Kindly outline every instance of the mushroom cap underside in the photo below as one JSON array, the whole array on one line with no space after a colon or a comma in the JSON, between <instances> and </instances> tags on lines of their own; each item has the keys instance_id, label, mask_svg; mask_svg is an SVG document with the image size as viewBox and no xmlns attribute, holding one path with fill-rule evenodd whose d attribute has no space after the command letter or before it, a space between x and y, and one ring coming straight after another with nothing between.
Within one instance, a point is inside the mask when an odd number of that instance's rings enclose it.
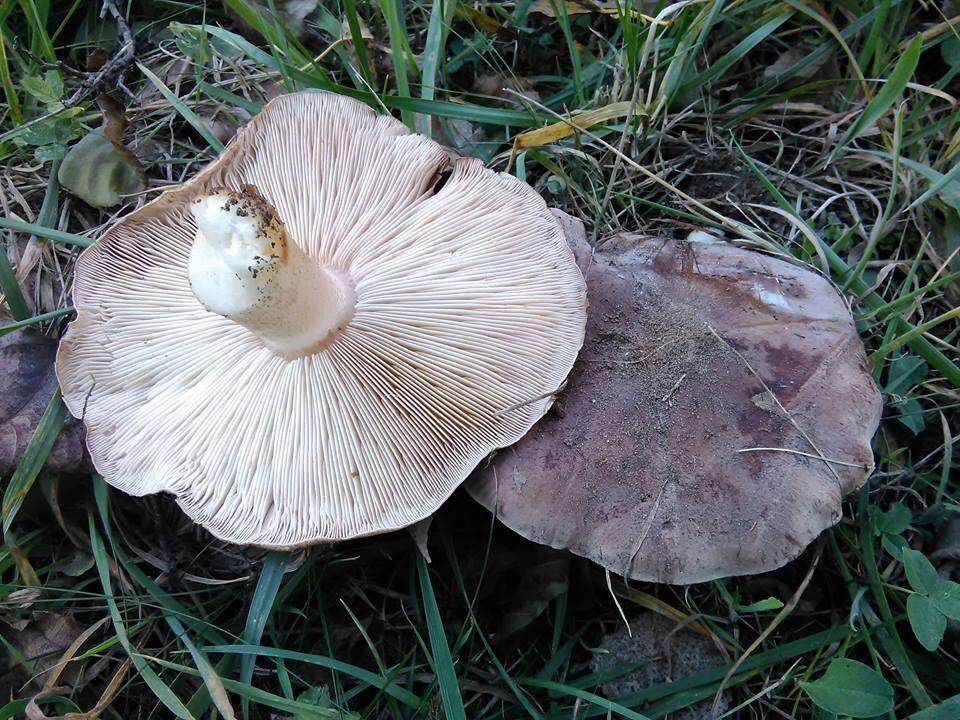
<instances>
[{"instance_id":1,"label":"mushroom cap underside","mask_svg":"<svg viewBox=\"0 0 960 720\"><path fill-rule=\"evenodd\" d=\"M85 422L92 461L108 483L134 495L169 491L192 518L226 541L272 547L290 547L379 533L409 525L432 513L487 454L520 438L546 411L582 345L585 316L585 285L558 223L539 196L528 185L467 158L454 161L443 187L436 187L438 175L451 162L444 148L354 100L326 93L301 93L273 99L216 160L189 182L125 217L78 258L73 295L78 313L59 349L57 368L68 409ZM356 294L356 308L349 322L323 350L293 359L278 357L244 327L204 309L191 292L185 269L196 229L187 204L215 188L241 189L252 184L280 215L289 237L311 260L349 276Z\"/></svg>"}]
</instances>

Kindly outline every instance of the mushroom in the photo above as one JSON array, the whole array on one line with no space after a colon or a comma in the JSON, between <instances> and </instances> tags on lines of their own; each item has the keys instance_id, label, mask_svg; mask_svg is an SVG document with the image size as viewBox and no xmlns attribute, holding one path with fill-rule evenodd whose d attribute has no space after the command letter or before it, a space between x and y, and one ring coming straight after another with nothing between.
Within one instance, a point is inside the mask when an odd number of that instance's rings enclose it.
<instances>
[{"instance_id":1,"label":"mushroom","mask_svg":"<svg viewBox=\"0 0 960 720\"><path fill-rule=\"evenodd\" d=\"M409 525L431 515L486 455L519 439L546 412L581 348L585 321L585 284L558 222L535 191L512 176L487 170L477 159L451 159L442 147L354 100L322 92L281 96L268 104L215 161L191 180L122 219L78 259L73 293L78 315L60 345L56 366L68 410L84 420L91 459L108 483L134 495L169 491L188 515L220 538L234 543L283 548L381 533Z\"/></svg>"},{"instance_id":2,"label":"mushroom","mask_svg":"<svg viewBox=\"0 0 960 720\"><path fill-rule=\"evenodd\" d=\"M528 539L582 555L617 573L636 580L684 584L775 569L798 555L821 531L839 521L843 496L860 486L874 467L870 441L879 421L882 400L867 368L863 348L845 301L824 277L792 263L722 243L708 244L622 236L603 245L591 255L589 247L578 248L588 287L589 311L585 346L553 411L515 446L500 453L466 485L469 492L509 527Z\"/></svg>"}]
</instances>

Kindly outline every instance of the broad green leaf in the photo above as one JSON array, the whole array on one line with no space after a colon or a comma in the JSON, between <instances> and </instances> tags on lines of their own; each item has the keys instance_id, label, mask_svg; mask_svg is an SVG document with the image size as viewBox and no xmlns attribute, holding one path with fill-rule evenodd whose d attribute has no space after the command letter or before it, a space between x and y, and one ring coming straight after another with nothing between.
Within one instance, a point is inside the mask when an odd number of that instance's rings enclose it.
<instances>
[{"instance_id":1,"label":"broad green leaf","mask_svg":"<svg viewBox=\"0 0 960 720\"><path fill-rule=\"evenodd\" d=\"M947 624L946 618L935 606L931 599L924 595L916 593L909 596L906 606L908 618L912 629L919 642L928 650L932 652L937 650L945 632Z\"/></svg>"},{"instance_id":2,"label":"broad green leaf","mask_svg":"<svg viewBox=\"0 0 960 720\"><path fill-rule=\"evenodd\" d=\"M884 533L898 535L907 529L912 518L912 515L909 509L901 503L895 503L886 512L880 513L877 519L877 529Z\"/></svg>"},{"instance_id":3,"label":"broad green leaf","mask_svg":"<svg viewBox=\"0 0 960 720\"><path fill-rule=\"evenodd\" d=\"M24 76L21 80L22 88L35 98L48 105L57 105L64 93L64 85L59 73L54 70L47 70L43 76Z\"/></svg>"},{"instance_id":4,"label":"broad green leaf","mask_svg":"<svg viewBox=\"0 0 960 720\"><path fill-rule=\"evenodd\" d=\"M883 547L890 556L896 559L901 560L903 551L908 548L906 539L900 535L882 534L881 543Z\"/></svg>"},{"instance_id":5,"label":"broad green leaf","mask_svg":"<svg viewBox=\"0 0 960 720\"><path fill-rule=\"evenodd\" d=\"M919 434L926 426L924 408L918 400L914 398L910 398L903 402L899 402L894 405L894 408L898 413L895 418L905 427L915 435Z\"/></svg>"},{"instance_id":6,"label":"broad green leaf","mask_svg":"<svg viewBox=\"0 0 960 720\"><path fill-rule=\"evenodd\" d=\"M65 145L79 135L82 131L75 118L71 115L61 113L54 117L49 117L31 124L14 136L13 141L16 145L34 147L54 145Z\"/></svg>"},{"instance_id":7,"label":"broad green leaf","mask_svg":"<svg viewBox=\"0 0 960 720\"><path fill-rule=\"evenodd\" d=\"M929 596L935 607L946 616L952 619L960 620L960 584L952 581L940 578L933 591Z\"/></svg>"},{"instance_id":8,"label":"broad green leaf","mask_svg":"<svg viewBox=\"0 0 960 720\"><path fill-rule=\"evenodd\" d=\"M960 717L960 694L951 697L936 705L917 712L907 717L906 720L955 720Z\"/></svg>"},{"instance_id":9,"label":"broad green leaf","mask_svg":"<svg viewBox=\"0 0 960 720\"><path fill-rule=\"evenodd\" d=\"M768 598L746 605L737 604L736 608L739 613L766 612L781 609L784 605L782 601L774 597L768 597Z\"/></svg>"},{"instance_id":10,"label":"broad green leaf","mask_svg":"<svg viewBox=\"0 0 960 720\"><path fill-rule=\"evenodd\" d=\"M121 203L125 196L141 192L146 188L146 178L135 156L127 148L118 147L98 131L93 131L76 143L65 156L58 172L58 180L62 186L91 206L99 208L108 208Z\"/></svg>"},{"instance_id":11,"label":"broad green leaf","mask_svg":"<svg viewBox=\"0 0 960 720\"><path fill-rule=\"evenodd\" d=\"M940 47L942 57L946 64L951 67L960 67L960 38L954 36L946 38L941 44Z\"/></svg>"},{"instance_id":12,"label":"broad green leaf","mask_svg":"<svg viewBox=\"0 0 960 720\"><path fill-rule=\"evenodd\" d=\"M859 662L848 659L833 659L822 677L814 681L801 682L801 686L817 706L832 713L859 718L869 718L888 712L893 708L894 696L893 688L883 676L875 670Z\"/></svg>"},{"instance_id":13,"label":"broad green leaf","mask_svg":"<svg viewBox=\"0 0 960 720\"><path fill-rule=\"evenodd\" d=\"M935 591L940 579L934 567L923 553L912 549L908 549L903 552L902 560L907 578L911 586L916 592L928 595Z\"/></svg>"},{"instance_id":14,"label":"broad green leaf","mask_svg":"<svg viewBox=\"0 0 960 720\"><path fill-rule=\"evenodd\" d=\"M830 158L832 160L845 149L847 145L858 137L886 113L896 100L901 96L916 68L920 57L922 45L922 36L918 34L913 39L891 72L890 76L864 110L851 125L834 148Z\"/></svg>"}]
</instances>

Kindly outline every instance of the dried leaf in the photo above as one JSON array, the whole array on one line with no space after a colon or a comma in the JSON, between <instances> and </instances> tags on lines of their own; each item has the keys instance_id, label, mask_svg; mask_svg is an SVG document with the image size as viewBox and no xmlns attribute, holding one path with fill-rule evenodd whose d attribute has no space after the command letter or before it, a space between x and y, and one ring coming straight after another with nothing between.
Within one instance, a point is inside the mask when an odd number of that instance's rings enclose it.
<instances>
[{"instance_id":1,"label":"dried leaf","mask_svg":"<svg viewBox=\"0 0 960 720\"><path fill-rule=\"evenodd\" d=\"M429 532L434 516L430 516L416 523L407 528L416 545L418 550L425 560L430 564L431 558L428 546L429 536Z\"/></svg>"},{"instance_id":2,"label":"dried leaf","mask_svg":"<svg viewBox=\"0 0 960 720\"><path fill-rule=\"evenodd\" d=\"M0 336L0 475L9 475L16 467L57 385L54 367L56 342L31 327ZM47 459L45 468L51 471L65 473L76 472L85 468L82 428L77 421L68 418ZM0 316L0 326L6 323Z\"/></svg>"},{"instance_id":3,"label":"dried leaf","mask_svg":"<svg viewBox=\"0 0 960 720\"><path fill-rule=\"evenodd\" d=\"M515 147L519 149L536 147L552 143L576 133L578 128L588 129L593 126L624 117L629 116L634 105L631 101L621 101L594 110L573 114L569 123L561 121L535 130L525 132L517 136L515 140Z\"/></svg>"},{"instance_id":4,"label":"dried leaf","mask_svg":"<svg viewBox=\"0 0 960 720\"><path fill-rule=\"evenodd\" d=\"M135 157L129 150L112 142L99 130L91 132L70 148L59 169L58 178L61 185L93 207L106 208L114 206L122 202L125 196L141 192L146 188L146 179L143 171Z\"/></svg>"}]
</instances>

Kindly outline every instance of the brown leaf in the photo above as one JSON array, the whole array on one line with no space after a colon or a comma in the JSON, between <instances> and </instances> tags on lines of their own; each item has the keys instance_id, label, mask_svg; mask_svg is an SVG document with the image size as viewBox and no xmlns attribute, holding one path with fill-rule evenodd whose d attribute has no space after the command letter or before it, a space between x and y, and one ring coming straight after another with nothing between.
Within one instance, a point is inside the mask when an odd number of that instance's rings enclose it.
<instances>
[{"instance_id":1,"label":"brown leaf","mask_svg":"<svg viewBox=\"0 0 960 720\"><path fill-rule=\"evenodd\" d=\"M54 368L56 342L32 328L25 328L0 337L0 475L8 475L15 469L57 384ZM80 472L86 468L81 424L72 418L67 420L47 460L45 468L50 471L64 473ZM0 325L6 324L9 320L0 316Z\"/></svg>"},{"instance_id":2,"label":"brown leaf","mask_svg":"<svg viewBox=\"0 0 960 720\"><path fill-rule=\"evenodd\" d=\"M434 517L430 516L414 524L407 528L416 545L419 552L428 563L432 562L428 547L429 535L429 531Z\"/></svg>"},{"instance_id":3,"label":"brown leaf","mask_svg":"<svg viewBox=\"0 0 960 720\"><path fill-rule=\"evenodd\" d=\"M697 244L623 236L604 243L593 253L581 242L579 257L590 260L586 272L589 308L585 345L553 410L516 445L500 454L466 486L472 495L522 536L553 547L567 548L633 579L684 584L775 569L798 555L813 538L840 518L842 496L860 486L874 464L869 442L879 422L881 399L866 367L863 349L845 302L825 279L795 265L723 243Z\"/></svg>"},{"instance_id":4,"label":"brown leaf","mask_svg":"<svg viewBox=\"0 0 960 720\"><path fill-rule=\"evenodd\" d=\"M56 669L60 657L83 632L83 628L70 616L56 613L37 612L32 614L29 624L21 630L4 633L6 639L26 659L27 665L20 667L41 685L45 674ZM15 658L11 656L10 661L11 666L16 664Z\"/></svg>"}]
</instances>

